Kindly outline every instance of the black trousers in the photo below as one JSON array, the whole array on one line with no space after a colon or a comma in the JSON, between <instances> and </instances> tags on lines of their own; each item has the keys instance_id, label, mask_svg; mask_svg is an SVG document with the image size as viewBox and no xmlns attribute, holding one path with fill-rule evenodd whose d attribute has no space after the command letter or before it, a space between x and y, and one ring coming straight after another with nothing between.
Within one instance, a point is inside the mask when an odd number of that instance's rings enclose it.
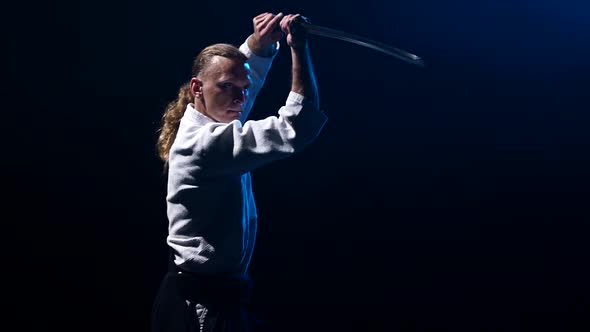
<instances>
[{"instance_id":1,"label":"black trousers","mask_svg":"<svg viewBox=\"0 0 590 332\"><path fill-rule=\"evenodd\" d=\"M198 275L179 270L172 261L168 273L164 276L153 304L152 311L151 327L152 332L249 332L268 331L255 318L251 312L253 288L251 279L247 276L239 278L213 275ZM206 307L207 314L201 317L197 315L196 309Z\"/></svg>"}]
</instances>

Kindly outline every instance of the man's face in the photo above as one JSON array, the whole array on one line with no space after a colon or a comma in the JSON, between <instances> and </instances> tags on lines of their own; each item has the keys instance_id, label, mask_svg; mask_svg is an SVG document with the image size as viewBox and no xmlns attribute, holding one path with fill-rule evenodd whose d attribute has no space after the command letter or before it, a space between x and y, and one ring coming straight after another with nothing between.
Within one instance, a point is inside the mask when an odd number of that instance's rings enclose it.
<instances>
[{"instance_id":1,"label":"man's face","mask_svg":"<svg viewBox=\"0 0 590 332\"><path fill-rule=\"evenodd\" d=\"M248 65L238 60L234 60L216 55L211 61L210 66L197 78L191 79L191 88L195 96L195 107L201 112L216 121L226 123L240 119L242 114L242 108L248 97L248 89L251 83L250 76L250 71Z\"/></svg>"}]
</instances>

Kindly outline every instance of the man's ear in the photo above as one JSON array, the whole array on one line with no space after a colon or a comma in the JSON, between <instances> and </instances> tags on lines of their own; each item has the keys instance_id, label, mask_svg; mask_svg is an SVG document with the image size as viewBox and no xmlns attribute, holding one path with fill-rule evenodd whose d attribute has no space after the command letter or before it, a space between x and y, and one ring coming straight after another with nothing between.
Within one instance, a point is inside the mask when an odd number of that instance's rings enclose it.
<instances>
[{"instance_id":1,"label":"man's ear","mask_svg":"<svg viewBox=\"0 0 590 332\"><path fill-rule=\"evenodd\" d=\"M192 94L197 98L201 98L202 96L202 85L203 85L201 80L195 77L192 77L190 83L190 89Z\"/></svg>"}]
</instances>

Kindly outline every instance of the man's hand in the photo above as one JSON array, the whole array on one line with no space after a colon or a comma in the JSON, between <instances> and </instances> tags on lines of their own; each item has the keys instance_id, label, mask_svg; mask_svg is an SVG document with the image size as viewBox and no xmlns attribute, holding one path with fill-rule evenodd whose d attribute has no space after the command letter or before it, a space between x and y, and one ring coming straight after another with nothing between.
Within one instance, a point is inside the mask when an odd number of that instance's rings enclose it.
<instances>
[{"instance_id":1,"label":"man's hand","mask_svg":"<svg viewBox=\"0 0 590 332\"><path fill-rule=\"evenodd\" d=\"M283 18L283 12L276 15L270 13L263 13L253 18L253 25L254 31L248 40L248 46L254 53L260 56L271 56L275 51L275 44L283 37L283 33L280 28L279 24Z\"/></svg>"},{"instance_id":2,"label":"man's hand","mask_svg":"<svg viewBox=\"0 0 590 332\"><path fill-rule=\"evenodd\" d=\"M307 33L301 25L301 23L309 23L309 20L305 17L298 14L290 14L281 19L280 26L282 30L287 36L287 44L293 49L303 49L307 44Z\"/></svg>"}]
</instances>

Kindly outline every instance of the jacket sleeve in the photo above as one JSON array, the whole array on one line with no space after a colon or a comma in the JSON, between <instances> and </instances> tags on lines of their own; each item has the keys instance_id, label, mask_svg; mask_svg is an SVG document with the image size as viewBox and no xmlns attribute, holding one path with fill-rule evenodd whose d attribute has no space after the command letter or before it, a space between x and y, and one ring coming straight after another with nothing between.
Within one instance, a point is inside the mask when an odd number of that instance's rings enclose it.
<instances>
[{"instance_id":1,"label":"jacket sleeve","mask_svg":"<svg viewBox=\"0 0 590 332\"><path fill-rule=\"evenodd\" d=\"M211 177L231 175L239 175L257 168L273 161L287 157L303 149L317 137L327 120L325 114L306 101L302 95L291 92L286 103L278 112L278 116L272 116L259 120L246 121L243 125L236 120L226 124L211 122L185 137L187 140L184 146L192 150L179 153L188 157L197 163L192 165L201 177Z\"/></svg>"},{"instance_id":2,"label":"jacket sleeve","mask_svg":"<svg viewBox=\"0 0 590 332\"><path fill-rule=\"evenodd\" d=\"M241 119L243 124L245 122L253 106L255 99L262 88L266 79L267 75L270 70L273 61L278 51L280 43L279 45L278 41L275 45L275 51L271 57L265 57L259 56L253 53L249 48L246 40L239 48L241 52L247 56L248 60L248 64L250 67L252 82L249 91L249 96L244 106Z\"/></svg>"}]
</instances>

